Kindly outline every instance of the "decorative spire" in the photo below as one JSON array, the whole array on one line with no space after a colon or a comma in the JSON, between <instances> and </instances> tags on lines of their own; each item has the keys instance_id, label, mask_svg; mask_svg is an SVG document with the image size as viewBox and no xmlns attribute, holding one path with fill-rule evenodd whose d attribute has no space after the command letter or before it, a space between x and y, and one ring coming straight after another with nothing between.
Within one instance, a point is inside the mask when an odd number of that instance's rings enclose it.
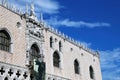
<instances>
[{"instance_id":1,"label":"decorative spire","mask_svg":"<svg viewBox=\"0 0 120 80\"><path fill-rule=\"evenodd\" d=\"M26 14L28 14L28 4L26 2Z\"/></svg>"},{"instance_id":2,"label":"decorative spire","mask_svg":"<svg viewBox=\"0 0 120 80\"><path fill-rule=\"evenodd\" d=\"M34 5L32 1L30 8L30 16L35 16Z\"/></svg>"},{"instance_id":3,"label":"decorative spire","mask_svg":"<svg viewBox=\"0 0 120 80\"><path fill-rule=\"evenodd\" d=\"M2 6L3 4L6 8L8 4L8 0L2 0Z\"/></svg>"},{"instance_id":4,"label":"decorative spire","mask_svg":"<svg viewBox=\"0 0 120 80\"><path fill-rule=\"evenodd\" d=\"M40 13L40 22L43 22L43 15L44 14Z\"/></svg>"},{"instance_id":5,"label":"decorative spire","mask_svg":"<svg viewBox=\"0 0 120 80\"><path fill-rule=\"evenodd\" d=\"M0 0L0 4L2 4L2 0Z\"/></svg>"},{"instance_id":6,"label":"decorative spire","mask_svg":"<svg viewBox=\"0 0 120 80\"><path fill-rule=\"evenodd\" d=\"M30 18L34 19L34 20L38 21L37 17L36 17L34 9L34 6L33 1L30 6Z\"/></svg>"}]
</instances>

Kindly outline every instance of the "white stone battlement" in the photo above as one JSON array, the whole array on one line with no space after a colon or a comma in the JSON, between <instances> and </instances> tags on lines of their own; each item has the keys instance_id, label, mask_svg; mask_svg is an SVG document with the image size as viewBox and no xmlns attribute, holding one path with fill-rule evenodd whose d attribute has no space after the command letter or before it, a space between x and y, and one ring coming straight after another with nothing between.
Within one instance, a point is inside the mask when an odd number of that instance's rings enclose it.
<instances>
[{"instance_id":1,"label":"white stone battlement","mask_svg":"<svg viewBox=\"0 0 120 80\"><path fill-rule=\"evenodd\" d=\"M98 57L99 57L98 53L95 51L82 44L80 41L77 41L67 35L66 35L63 33L52 27L47 25L48 24L43 23L46 25L44 27L46 28L53 33L61 37L66 40L79 47L92 54Z\"/></svg>"},{"instance_id":2,"label":"white stone battlement","mask_svg":"<svg viewBox=\"0 0 120 80\"><path fill-rule=\"evenodd\" d=\"M2 6L13 12L18 14L21 15L24 13L26 12L22 12L24 11L20 8L18 8L12 4L11 5L8 1L2 0L0 2L0 6Z\"/></svg>"}]
</instances>

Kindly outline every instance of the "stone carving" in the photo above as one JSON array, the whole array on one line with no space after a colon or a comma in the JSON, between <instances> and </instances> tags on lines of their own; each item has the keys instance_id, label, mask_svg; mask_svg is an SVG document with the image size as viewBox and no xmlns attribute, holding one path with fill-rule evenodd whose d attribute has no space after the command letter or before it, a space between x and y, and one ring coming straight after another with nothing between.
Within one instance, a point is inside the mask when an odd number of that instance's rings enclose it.
<instances>
[{"instance_id":1,"label":"stone carving","mask_svg":"<svg viewBox=\"0 0 120 80\"><path fill-rule=\"evenodd\" d=\"M40 28L36 27L35 28L33 27L29 29L29 32L34 35L38 37L42 37L42 30Z\"/></svg>"},{"instance_id":2,"label":"stone carving","mask_svg":"<svg viewBox=\"0 0 120 80\"><path fill-rule=\"evenodd\" d=\"M29 80L30 79L29 72L27 69L17 66L9 64L1 63L0 61L0 80L4 80L4 78L9 78L11 80L15 80L13 79L20 80ZM11 69L11 67L12 67L12 68Z\"/></svg>"}]
</instances>

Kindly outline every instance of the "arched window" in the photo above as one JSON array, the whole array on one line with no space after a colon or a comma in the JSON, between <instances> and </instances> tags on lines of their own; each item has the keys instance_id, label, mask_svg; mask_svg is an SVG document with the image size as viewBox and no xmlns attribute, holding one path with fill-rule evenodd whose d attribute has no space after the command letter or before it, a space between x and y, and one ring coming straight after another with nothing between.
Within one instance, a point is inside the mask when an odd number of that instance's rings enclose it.
<instances>
[{"instance_id":1,"label":"arched window","mask_svg":"<svg viewBox=\"0 0 120 80\"><path fill-rule=\"evenodd\" d=\"M76 74L79 74L79 64L77 60L75 60L74 63L74 70Z\"/></svg>"},{"instance_id":2,"label":"arched window","mask_svg":"<svg viewBox=\"0 0 120 80\"><path fill-rule=\"evenodd\" d=\"M55 51L53 55L53 64L55 67L59 67L60 65L60 57L58 53L58 52Z\"/></svg>"},{"instance_id":3,"label":"arched window","mask_svg":"<svg viewBox=\"0 0 120 80\"><path fill-rule=\"evenodd\" d=\"M33 44L31 48L31 53L30 51L31 55L31 60L36 59L37 59L41 56L39 54L40 50L39 52L39 47L35 44Z\"/></svg>"},{"instance_id":4,"label":"arched window","mask_svg":"<svg viewBox=\"0 0 120 80\"><path fill-rule=\"evenodd\" d=\"M11 39L8 33L4 30L0 30L0 50L4 50L5 51L10 52L10 45Z\"/></svg>"},{"instance_id":5,"label":"arched window","mask_svg":"<svg viewBox=\"0 0 120 80\"><path fill-rule=\"evenodd\" d=\"M62 51L62 44L60 40L59 43L59 51Z\"/></svg>"},{"instance_id":6,"label":"arched window","mask_svg":"<svg viewBox=\"0 0 120 80\"><path fill-rule=\"evenodd\" d=\"M92 66L89 67L90 77L92 79L94 79L94 71L92 67Z\"/></svg>"},{"instance_id":7,"label":"arched window","mask_svg":"<svg viewBox=\"0 0 120 80\"><path fill-rule=\"evenodd\" d=\"M8 80L8 78L6 76L4 80Z\"/></svg>"},{"instance_id":8,"label":"arched window","mask_svg":"<svg viewBox=\"0 0 120 80\"><path fill-rule=\"evenodd\" d=\"M53 48L53 39L51 35L50 40L50 48Z\"/></svg>"}]
</instances>

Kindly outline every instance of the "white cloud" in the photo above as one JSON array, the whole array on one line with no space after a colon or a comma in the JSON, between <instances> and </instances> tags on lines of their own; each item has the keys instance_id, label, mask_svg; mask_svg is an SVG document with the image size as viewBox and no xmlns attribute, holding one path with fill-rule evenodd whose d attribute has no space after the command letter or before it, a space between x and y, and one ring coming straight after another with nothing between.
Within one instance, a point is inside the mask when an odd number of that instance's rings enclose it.
<instances>
[{"instance_id":1,"label":"white cloud","mask_svg":"<svg viewBox=\"0 0 120 80\"><path fill-rule=\"evenodd\" d=\"M47 23L53 26L59 27L60 26L73 27L86 27L90 28L101 27L108 27L111 25L109 23L101 22L92 22L78 21L72 21L68 19L59 20L55 17L56 18L51 18L47 20L45 20Z\"/></svg>"},{"instance_id":2,"label":"white cloud","mask_svg":"<svg viewBox=\"0 0 120 80\"><path fill-rule=\"evenodd\" d=\"M58 13L60 8L61 8L61 7L57 1L53 0L34 0L36 1L30 0L9 0L9 2L14 4L15 5L20 8L21 6L23 10L24 9L25 11L26 6L25 8L26 4L26 3L29 4L30 7L30 3L33 2L36 7L35 10L36 12L40 12L50 14Z\"/></svg>"},{"instance_id":3,"label":"white cloud","mask_svg":"<svg viewBox=\"0 0 120 80\"><path fill-rule=\"evenodd\" d=\"M60 8L61 8L61 7L57 1L53 0L37 0L36 2L35 0L35 4L39 7L39 10L45 13L50 13L50 14L54 13L58 13Z\"/></svg>"},{"instance_id":4,"label":"white cloud","mask_svg":"<svg viewBox=\"0 0 120 80\"><path fill-rule=\"evenodd\" d=\"M101 59L101 64L103 79L106 80L120 80L120 75L119 77L120 71L120 48L116 48L116 49L111 50L113 51L108 50L104 51L100 51Z\"/></svg>"},{"instance_id":5,"label":"white cloud","mask_svg":"<svg viewBox=\"0 0 120 80\"><path fill-rule=\"evenodd\" d=\"M35 5L35 11L38 13L36 13L39 18L40 12L50 14L58 13L60 8L62 7L64 6L62 6L55 0L35 0L35 1L31 0L9 0L10 3L12 3L19 8L22 8L23 11L25 11L26 5L26 3L28 3L30 7L30 3L33 1L33 2ZM77 28L82 27L94 28L97 27L107 27L112 26L108 23L102 22L92 22L80 21L76 21L72 20L74 21L67 19L59 20L55 17L56 18L52 18L45 20L48 24L56 27L62 26L71 27L79 27Z\"/></svg>"}]
</instances>

